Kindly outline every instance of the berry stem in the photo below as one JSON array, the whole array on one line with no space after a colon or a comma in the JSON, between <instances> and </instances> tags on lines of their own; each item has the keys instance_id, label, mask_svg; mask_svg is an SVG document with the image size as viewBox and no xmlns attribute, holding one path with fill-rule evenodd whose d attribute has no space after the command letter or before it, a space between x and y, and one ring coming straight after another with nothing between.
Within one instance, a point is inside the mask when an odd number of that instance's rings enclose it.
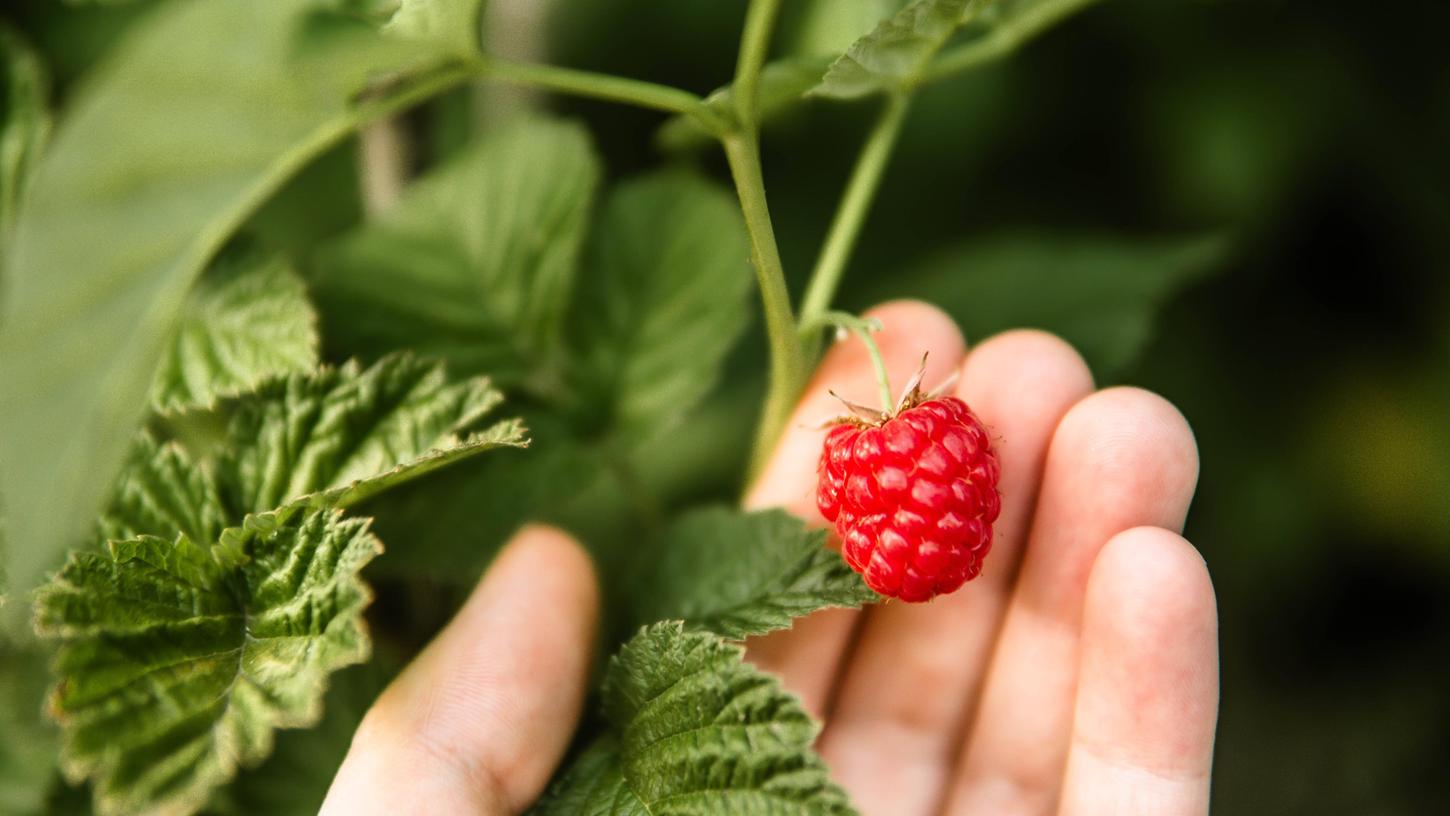
<instances>
[{"instance_id":1,"label":"berry stem","mask_svg":"<svg viewBox=\"0 0 1450 816\"><path fill-rule=\"evenodd\" d=\"M830 311L822 314L816 326L829 325L854 333L865 344L876 374L883 414L890 414L895 407L890 386L888 373L878 345L874 339L873 332L881 330L882 326L878 320L859 317L845 312Z\"/></svg>"}]
</instances>

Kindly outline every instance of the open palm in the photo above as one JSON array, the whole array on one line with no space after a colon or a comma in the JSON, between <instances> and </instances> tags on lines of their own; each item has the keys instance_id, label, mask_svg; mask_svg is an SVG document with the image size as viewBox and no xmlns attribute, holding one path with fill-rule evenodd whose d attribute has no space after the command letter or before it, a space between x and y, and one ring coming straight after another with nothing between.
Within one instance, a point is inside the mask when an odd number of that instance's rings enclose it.
<instances>
[{"instance_id":1,"label":"open palm","mask_svg":"<svg viewBox=\"0 0 1450 816\"><path fill-rule=\"evenodd\" d=\"M1204 562L1179 534L1197 481L1197 453L1190 429L1173 406L1153 394L1127 387L1095 391L1087 366L1067 344L1042 332L1016 331L995 337L969 351L952 320L926 304L899 301L873 311L885 328L877 338L894 383L905 382L928 350L927 387L960 372L955 390L991 429L1001 461L1002 512L983 574L958 592L921 605L892 602L866 610L827 610L797 622L795 628L750 642L752 661L778 675L826 725L817 747L864 814L1146 814L1205 814L1218 691L1215 601ZM820 524L812 489L823 432L813 428L840 409L826 389L868 403L876 382L864 347L851 341L832 348L747 503L754 507L781 505Z\"/></svg>"},{"instance_id":2,"label":"open palm","mask_svg":"<svg viewBox=\"0 0 1450 816\"><path fill-rule=\"evenodd\" d=\"M748 657L783 680L825 724L818 748L865 816L922 816L926 814L1176 816L1205 813L1218 690L1214 597L1203 562L1178 534L1198 475L1194 439L1180 414L1162 399L1136 389L1095 390L1081 357L1060 340L1038 332L1010 332L968 351L951 319L924 303L899 302L879 308L881 350L893 378L903 383L929 350L928 387L960 368L958 392L993 431L1001 463L1002 512L983 575L959 591L926 604L887 603L867 610L829 610L797 621L794 628L748 643ZM513 538L452 622L378 700L359 729L322 810L327 814L420 812L498 814L521 813L539 794L565 751L582 707L598 613L598 591L589 558L563 531L530 525ZM814 501L815 466L823 442L818 420L837 412L827 387L862 402L876 388L871 366L859 342L831 349L748 502L751 506L782 506L819 523Z\"/></svg>"}]
</instances>

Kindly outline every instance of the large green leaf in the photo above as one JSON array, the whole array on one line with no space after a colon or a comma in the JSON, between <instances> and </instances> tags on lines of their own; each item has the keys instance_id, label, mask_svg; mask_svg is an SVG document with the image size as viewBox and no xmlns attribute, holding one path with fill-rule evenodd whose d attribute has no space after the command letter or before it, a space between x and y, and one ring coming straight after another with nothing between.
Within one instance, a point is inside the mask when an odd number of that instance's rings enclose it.
<instances>
[{"instance_id":1,"label":"large green leaf","mask_svg":"<svg viewBox=\"0 0 1450 816\"><path fill-rule=\"evenodd\" d=\"M284 259L253 256L225 261L209 271L189 295L179 326L162 361L153 388L152 403L161 411L212 405L218 398L238 395L257 387L265 378L310 370L317 364L316 319L302 283Z\"/></svg>"},{"instance_id":2,"label":"large green leaf","mask_svg":"<svg viewBox=\"0 0 1450 816\"><path fill-rule=\"evenodd\" d=\"M851 45L829 69L819 85L811 92L815 95L845 99L893 89L908 89L923 80L931 61L950 39L988 0L915 0L893 16L881 22L874 30Z\"/></svg>"},{"instance_id":3,"label":"large green leaf","mask_svg":"<svg viewBox=\"0 0 1450 816\"><path fill-rule=\"evenodd\" d=\"M52 697L52 708L63 728L62 766L70 778L93 780L96 808L101 814L190 813L200 807L215 786L233 777L239 765L255 765L271 751L274 728L311 726L321 716L321 700L331 671L366 659L370 647L360 615L371 595L356 573L382 549L364 520L344 520L336 511L320 509L252 518L211 547L179 535L173 542L152 536L111 542L107 552L76 553L57 578L37 595L37 630L60 643L56 664L61 680Z\"/></svg>"},{"instance_id":4,"label":"large green leaf","mask_svg":"<svg viewBox=\"0 0 1450 816\"><path fill-rule=\"evenodd\" d=\"M351 101L369 74L436 63L427 45L382 37L377 31L322 10L314 0L180 0L162 5L131 30L69 102L69 113L39 164L5 256L6 276L0 324L0 486L6 498L12 542L12 579L20 591L28 587L91 520L125 455L168 340L197 274L250 212L303 164L353 129L363 119L407 96L386 97L362 107ZM398 94L417 90L401 82Z\"/></svg>"},{"instance_id":5,"label":"large green leaf","mask_svg":"<svg viewBox=\"0 0 1450 816\"><path fill-rule=\"evenodd\" d=\"M5 107L0 114L0 247L4 243L5 233L15 217L23 190L29 179L31 168L48 138L50 127L48 95L49 86L45 71L38 56L9 25L0 21L0 75L3 79Z\"/></svg>"},{"instance_id":6,"label":"large green leaf","mask_svg":"<svg viewBox=\"0 0 1450 816\"><path fill-rule=\"evenodd\" d=\"M1154 318L1160 306L1178 291L1215 270L1224 257L1227 242L1217 237L1150 239L1022 231L981 238L961 244L892 279L892 292L907 291L941 305L956 318L970 336L978 338L1013 327L1036 327L1055 332L1079 349L1099 377L1111 379L1133 362L1151 339ZM886 294L885 288L867 294Z\"/></svg>"},{"instance_id":7,"label":"large green leaf","mask_svg":"<svg viewBox=\"0 0 1450 816\"><path fill-rule=\"evenodd\" d=\"M800 519L778 510L747 513L725 508L712 508L691 512L674 523L655 550L651 550L639 584L632 593L635 622L644 624L675 618L735 640L791 626L792 619L829 606L858 606L878 598L836 553L825 546L825 531L808 529Z\"/></svg>"},{"instance_id":8,"label":"large green leaf","mask_svg":"<svg viewBox=\"0 0 1450 816\"><path fill-rule=\"evenodd\" d=\"M578 125L542 120L523 120L488 133L467 152L419 181L381 222L365 226L319 257L313 284L327 340L343 353L375 357L402 347L447 360L455 371L470 373L485 371L507 387L535 376L557 350L564 312L570 299L591 198L601 171L586 134Z\"/></svg>"},{"instance_id":9,"label":"large green leaf","mask_svg":"<svg viewBox=\"0 0 1450 816\"><path fill-rule=\"evenodd\" d=\"M520 422L506 419L480 429L483 420L503 398L483 377L448 383L442 364L423 361L406 354L395 354L362 371L356 362L272 381L238 406L228 432L229 440L217 466L223 499L233 515L270 510L306 498L333 506L346 506L459 460L502 446L521 447L527 444Z\"/></svg>"},{"instance_id":10,"label":"large green leaf","mask_svg":"<svg viewBox=\"0 0 1450 816\"><path fill-rule=\"evenodd\" d=\"M591 255L590 273L582 280L573 320L581 377L588 380L596 410L628 448L665 430L699 401L715 382L724 359L749 319L748 295L752 287L748 243L737 204L727 192L684 172L649 175L617 187L605 204Z\"/></svg>"},{"instance_id":11,"label":"large green leaf","mask_svg":"<svg viewBox=\"0 0 1450 816\"><path fill-rule=\"evenodd\" d=\"M0 642L0 813L16 816L29 816L46 812L45 799L58 778L56 758L58 743L56 729L43 716L44 691L49 679L44 655L37 650Z\"/></svg>"},{"instance_id":12,"label":"large green leaf","mask_svg":"<svg viewBox=\"0 0 1450 816\"><path fill-rule=\"evenodd\" d=\"M679 623L665 623L642 629L611 662L604 685L604 707L611 731L580 756L533 811L538 814L685 814L760 813L781 816L852 813L844 793L829 780L825 766L810 748L818 729L794 697L781 690L776 680L743 662L742 649L706 632L686 632Z\"/></svg>"}]
</instances>

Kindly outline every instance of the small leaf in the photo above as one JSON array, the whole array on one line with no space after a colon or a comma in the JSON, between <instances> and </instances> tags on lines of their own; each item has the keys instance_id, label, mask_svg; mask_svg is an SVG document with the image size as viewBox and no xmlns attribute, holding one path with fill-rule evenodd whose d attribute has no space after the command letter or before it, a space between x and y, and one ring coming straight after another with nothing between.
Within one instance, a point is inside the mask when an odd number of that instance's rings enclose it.
<instances>
[{"instance_id":1,"label":"small leaf","mask_svg":"<svg viewBox=\"0 0 1450 816\"><path fill-rule=\"evenodd\" d=\"M813 95L843 99L855 98L882 91L909 88L922 80L931 61L952 36L984 5L987 0L915 0L894 16L882 22L870 33L855 42L829 69L819 85L812 91Z\"/></svg>"},{"instance_id":2,"label":"small leaf","mask_svg":"<svg viewBox=\"0 0 1450 816\"><path fill-rule=\"evenodd\" d=\"M487 133L472 149L416 183L382 221L365 226L322 254L312 283L327 337L344 354L375 358L402 347L445 360L456 373L486 372L509 389L535 375L558 348L564 312L570 301L590 203L600 172L586 132L577 125L536 119L517 122Z\"/></svg>"},{"instance_id":3,"label":"small leaf","mask_svg":"<svg viewBox=\"0 0 1450 816\"><path fill-rule=\"evenodd\" d=\"M211 406L218 398L241 395L273 376L311 370L317 363L316 319L306 295L305 287L282 258L250 258L223 262L208 272L191 292L176 331L153 386L152 404L160 411Z\"/></svg>"},{"instance_id":4,"label":"small leaf","mask_svg":"<svg viewBox=\"0 0 1450 816\"><path fill-rule=\"evenodd\" d=\"M1100 379L1111 380L1135 360L1151 339L1154 318L1161 305L1180 290L1214 271L1222 263L1228 244L1215 236L1165 239L1151 239L1019 231L966 242L908 270L893 280L894 291L906 291L939 304L956 318L970 336L980 338L1009 328L1034 327L1054 332L1078 348Z\"/></svg>"},{"instance_id":5,"label":"small leaf","mask_svg":"<svg viewBox=\"0 0 1450 816\"><path fill-rule=\"evenodd\" d=\"M834 60L832 56L804 56L786 58L770 62L763 68L758 88L758 116L761 122L773 121L779 114L796 106L807 92L819 84L821 77ZM655 133L655 143L663 151L682 152L716 144L716 138L692 116L676 115L664 122ZM736 113L731 84L716 90L705 99L705 104L727 119Z\"/></svg>"},{"instance_id":6,"label":"small leaf","mask_svg":"<svg viewBox=\"0 0 1450 816\"><path fill-rule=\"evenodd\" d=\"M611 731L581 755L532 812L540 814L763 813L806 816L853 813L843 792L829 780L825 766L810 747L819 729L794 697L781 690L777 680L744 663L742 649L706 632L686 632L678 622L649 626L624 645L610 663L602 696Z\"/></svg>"},{"instance_id":7,"label":"small leaf","mask_svg":"<svg viewBox=\"0 0 1450 816\"><path fill-rule=\"evenodd\" d=\"M801 520L781 510L744 513L723 507L694 511L674 522L648 560L643 579L631 596L636 599L635 622L648 623L666 619L683 619L688 625L702 627L732 640L789 627L793 619L830 606L859 606L879 599L837 553L825 546L825 531L809 529Z\"/></svg>"},{"instance_id":8,"label":"small leaf","mask_svg":"<svg viewBox=\"0 0 1450 816\"><path fill-rule=\"evenodd\" d=\"M481 15L484 0L403 0L385 27L389 33L405 37L435 40L462 56L471 56L480 53Z\"/></svg>"},{"instance_id":9,"label":"small leaf","mask_svg":"<svg viewBox=\"0 0 1450 816\"><path fill-rule=\"evenodd\" d=\"M611 432L621 435L627 448L667 430L705 395L718 377L724 359L747 323L752 277L748 263L749 247L738 207L729 193L684 172L649 175L618 186L605 203L591 257L591 273L582 280L575 315L577 355L582 359L581 375L589 380Z\"/></svg>"},{"instance_id":10,"label":"small leaf","mask_svg":"<svg viewBox=\"0 0 1450 816\"><path fill-rule=\"evenodd\" d=\"M0 246L14 220L32 168L48 138L51 122L48 106L49 85L46 73L39 57L8 24L0 22L0 74L3 78L5 107L0 116Z\"/></svg>"},{"instance_id":11,"label":"small leaf","mask_svg":"<svg viewBox=\"0 0 1450 816\"><path fill-rule=\"evenodd\" d=\"M224 502L236 514L271 510L305 498L333 506L346 506L464 458L502 446L521 447L527 444L520 422L506 419L479 430L481 421L503 398L484 377L448 384L442 364L424 362L404 353L384 358L365 371L355 363L273 381L239 405L228 429L229 442L217 468Z\"/></svg>"},{"instance_id":12,"label":"small leaf","mask_svg":"<svg viewBox=\"0 0 1450 816\"><path fill-rule=\"evenodd\" d=\"M228 545L207 547L180 535L173 541L148 536L111 543L107 553L76 553L54 581L37 595L37 631L60 642L55 668L61 679L52 697L52 709L63 729L62 767L73 781L89 777L94 783L96 809L102 814L195 812L214 788L234 776L239 765L255 765L271 751L274 729L309 726L318 720L329 673L367 658L370 646L360 616L371 596L356 573L382 549L363 520L345 520L334 510L279 515L233 532Z\"/></svg>"},{"instance_id":13,"label":"small leaf","mask_svg":"<svg viewBox=\"0 0 1450 816\"><path fill-rule=\"evenodd\" d=\"M135 24L68 101L67 114L35 169L22 210L4 247L5 289L0 311L0 482L13 541L10 576L18 593L31 587L93 519L126 456L169 339L193 282L223 243L268 196L311 159L346 136L391 96L356 105L354 98L369 75L440 65L445 58L426 44L383 36L366 25L323 10L315 0L232 1L182 0L160 5Z\"/></svg>"}]
</instances>

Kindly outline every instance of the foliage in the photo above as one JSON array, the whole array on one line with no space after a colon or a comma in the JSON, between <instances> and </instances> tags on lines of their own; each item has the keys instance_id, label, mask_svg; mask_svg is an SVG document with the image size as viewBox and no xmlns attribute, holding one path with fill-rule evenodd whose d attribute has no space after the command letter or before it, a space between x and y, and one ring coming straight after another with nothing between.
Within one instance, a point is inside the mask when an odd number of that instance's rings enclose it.
<instances>
[{"instance_id":1,"label":"foliage","mask_svg":"<svg viewBox=\"0 0 1450 816\"><path fill-rule=\"evenodd\" d=\"M942 303L974 337L1015 325L1045 326L1075 342L1101 376L1124 374L1151 344L1157 312L1224 262L1226 242L1198 228L1161 240L1045 227L1012 231L954 221L945 235L926 228L956 211L917 190L880 215L912 222L876 242L889 247L890 268L867 275L847 263L899 134L910 145L907 99L931 113L930 94L1042 33L1087 0L862 0L802 3L785 37L749 25L735 79L704 98L673 86L572 68L510 63L485 53L479 0L373 2L171 0L137 15L80 82L57 89L65 111L50 141L47 57L21 44L49 39L0 28L8 102L0 130L0 218L5 274L0 316L0 500L5 508L9 617L33 613L41 640L0 646L0 809L51 813L87 796L98 813L313 812L357 722L392 670L438 625L422 599L438 584L468 583L513 528L531 517L567 521L591 547L605 579L613 634L596 712L537 812L713 812L831 814L853 812L811 746L819 727L776 681L745 664L738 640L780 629L816 609L876 601L815 529L781 511L733 511L750 438L771 439L745 398L791 402L803 383L763 374L749 312L752 278L765 296L764 354L812 359L818 325L793 309L785 267L815 248L812 223L826 223L837 271L807 284L828 303L913 295ZM366 122L416 106L399 128L426 144L397 204L356 224L356 186L330 182L355 170L348 139ZM496 80L653 110L631 135L666 148L668 165L644 167L592 109L469 116L474 81ZM880 94L890 98L850 175L841 214L792 212L793 172L856 142L850 100ZM761 155L759 125L794 111L832 121L830 135L788 157ZM709 158L683 154L712 144L726 147L735 196ZM465 139L428 142L446 107ZM384 597L372 632L363 617L374 594ZM38 716L44 685L59 733ZM906 157L936 170L957 157ZM322 160L328 173L289 184Z\"/></svg>"}]
</instances>

